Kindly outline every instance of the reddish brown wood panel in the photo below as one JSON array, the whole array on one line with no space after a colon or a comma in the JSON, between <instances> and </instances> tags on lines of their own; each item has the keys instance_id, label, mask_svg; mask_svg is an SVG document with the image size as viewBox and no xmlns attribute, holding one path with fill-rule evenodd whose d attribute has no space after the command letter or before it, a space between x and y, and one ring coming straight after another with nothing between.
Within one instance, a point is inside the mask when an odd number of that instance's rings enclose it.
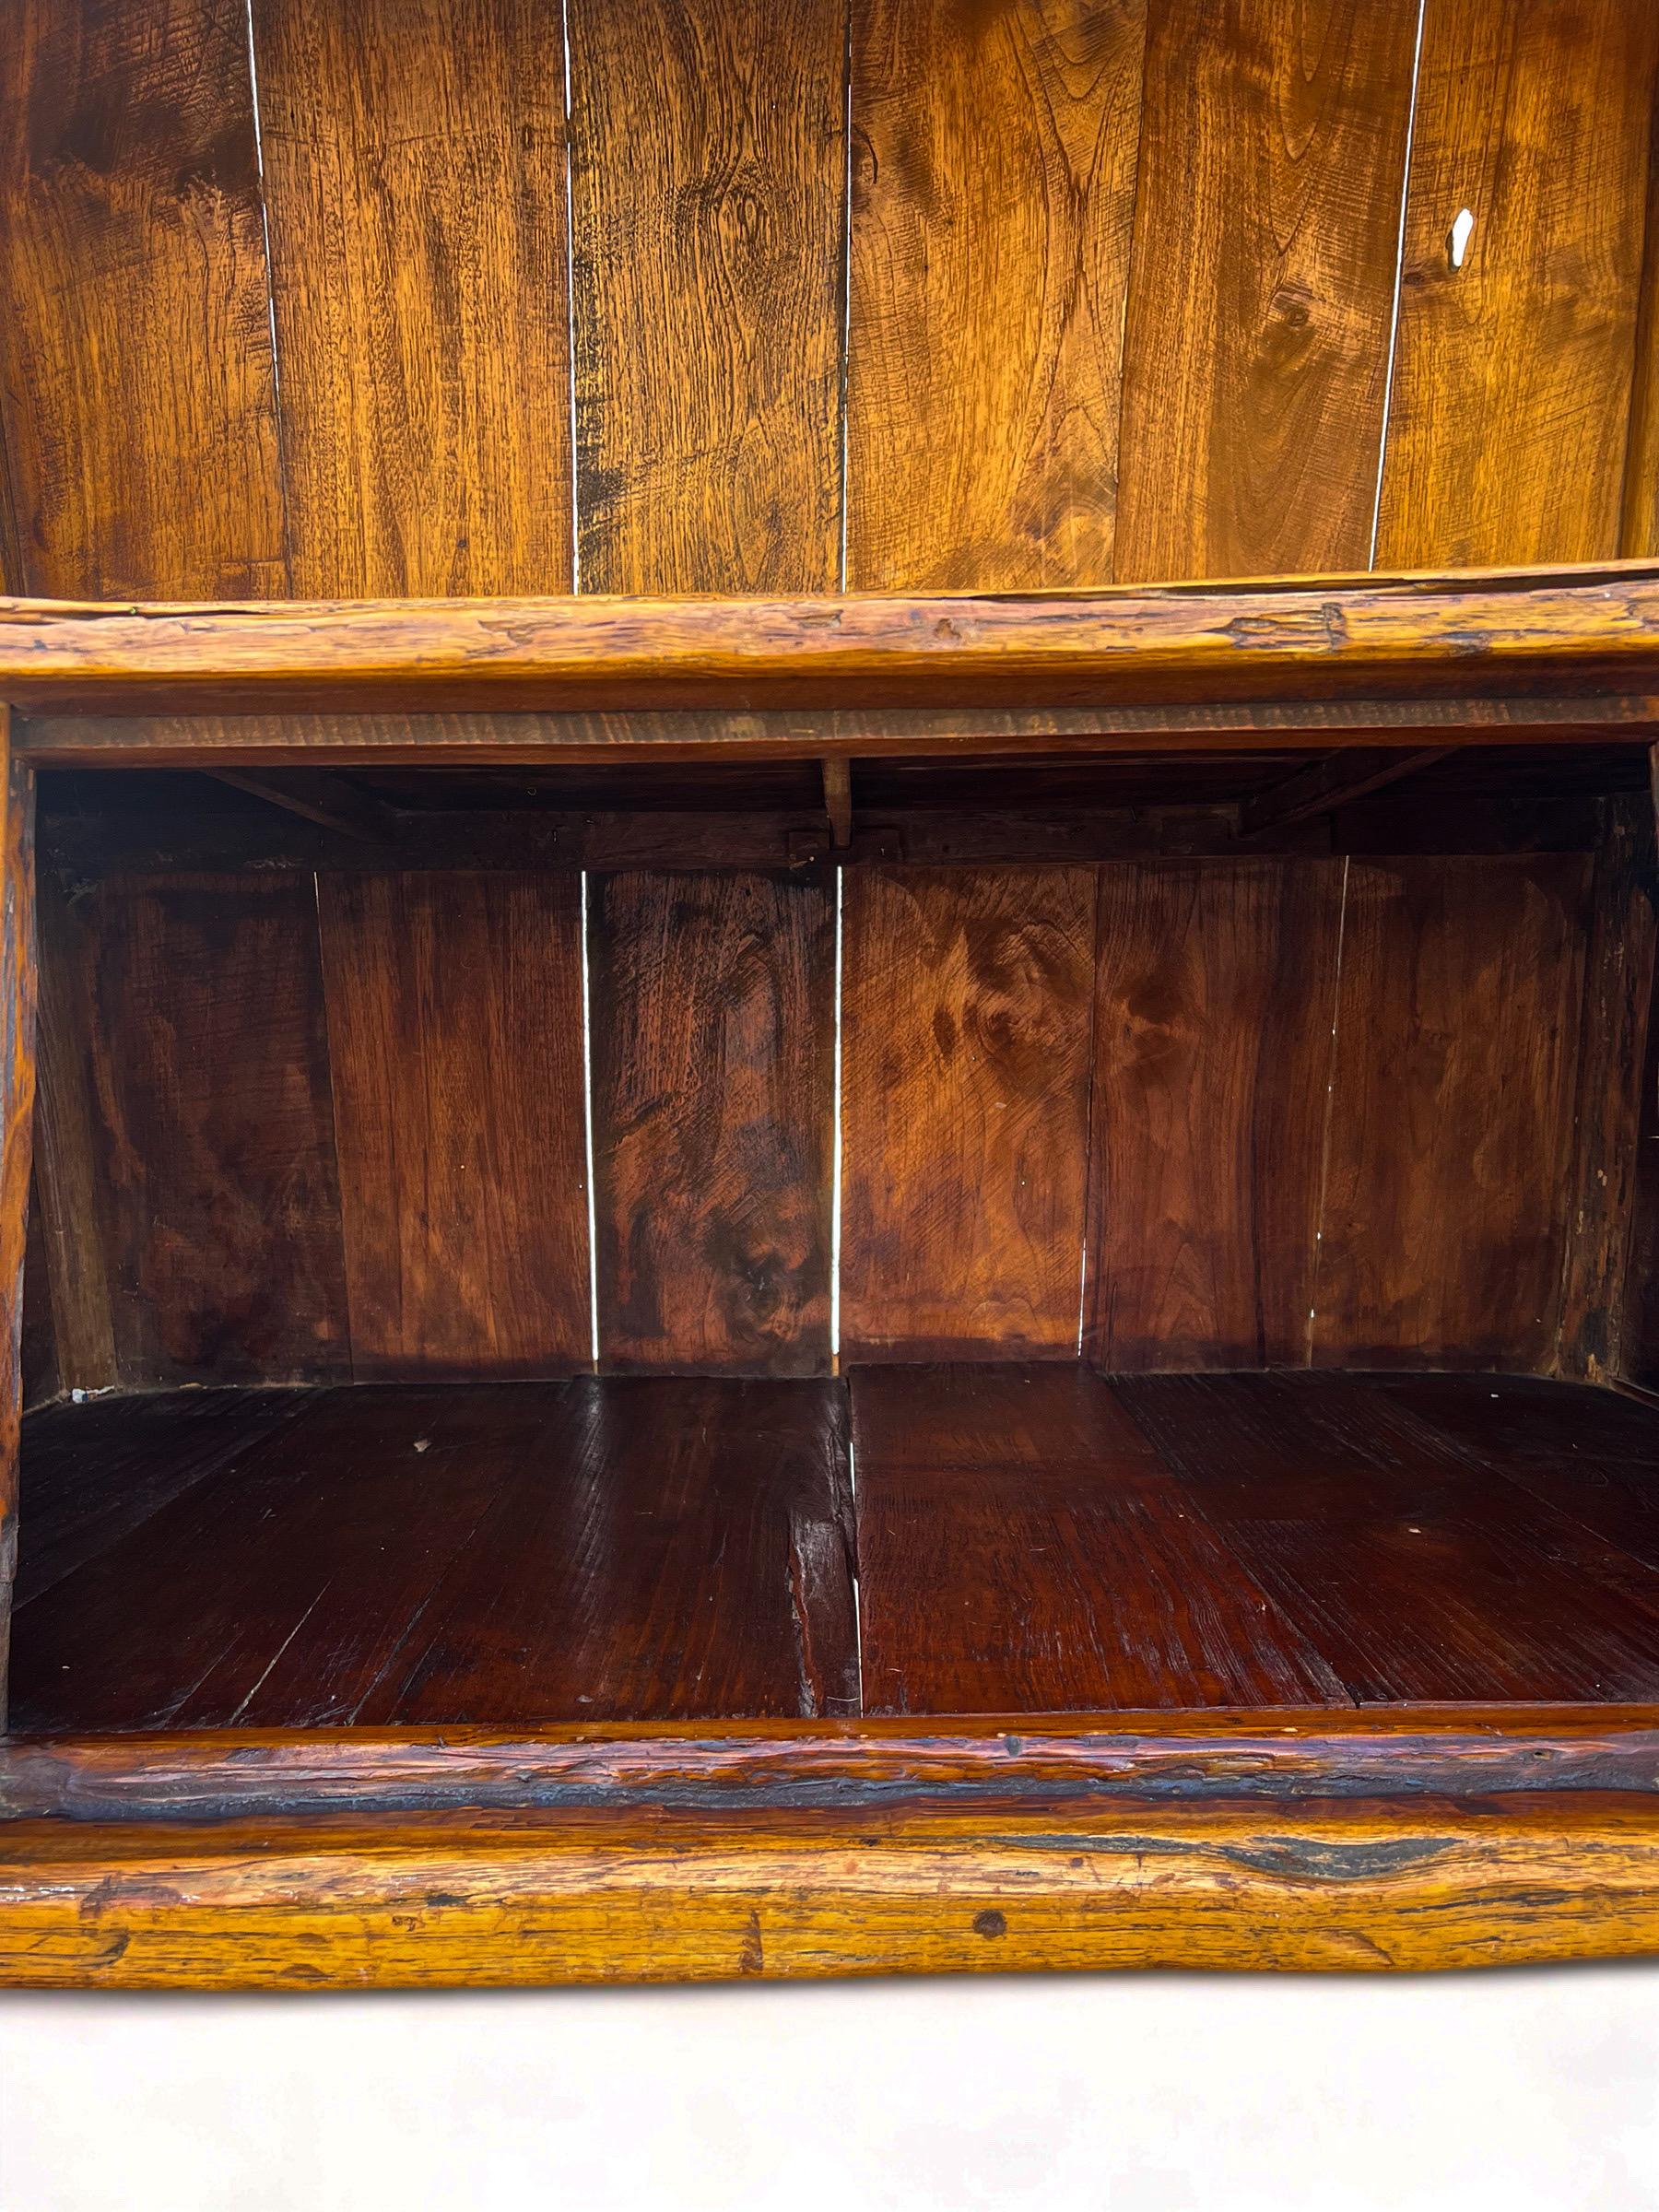
<instances>
[{"instance_id":1,"label":"reddish brown wood panel","mask_svg":"<svg viewBox=\"0 0 1659 2212\"><path fill-rule=\"evenodd\" d=\"M1223 1705L1346 1705L1339 1678L1218 1538L1098 1375L1071 1368L924 1368L860 1372L853 1380L862 1641L865 1705L871 1712L1030 1712Z\"/></svg>"},{"instance_id":2,"label":"reddish brown wood panel","mask_svg":"<svg viewBox=\"0 0 1659 2212\"><path fill-rule=\"evenodd\" d=\"M1320 1262L1315 1287L1312 1358L1320 1366L1547 1367L1554 1357L1567 1230L1570 1140L1582 1003L1590 863L1583 855L1349 864Z\"/></svg>"},{"instance_id":3,"label":"reddish brown wood panel","mask_svg":"<svg viewBox=\"0 0 1659 2212\"><path fill-rule=\"evenodd\" d=\"M1641 282L1659 11L1621 0L1432 0L1427 9L1413 143L1394 380L1380 517L1378 562L1410 567L1596 559L1618 553ZM1453 230L1464 210L1474 219L1456 266Z\"/></svg>"},{"instance_id":4,"label":"reddish brown wood panel","mask_svg":"<svg viewBox=\"0 0 1659 2212\"><path fill-rule=\"evenodd\" d=\"M454 874L326 876L319 883L353 1369L359 1378L549 1374L588 1363L591 1342L583 1080L581 884L574 873Z\"/></svg>"},{"instance_id":5,"label":"reddish brown wood panel","mask_svg":"<svg viewBox=\"0 0 1659 2212\"><path fill-rule=\"evenodd\" d=\"M829 0L717 0L690 9L665 0L569 0L579 588L597 593L833 591L840 578L840 404L842 259L844 13Z\"/></svg>"},{"instance_id":6,"label":"reddish brown wood panel","mask_svg":"<svg viewBox=\"0 0 1659 2212\"><path fill-rule=\"evenodd\" d=\"M273 353L249 71L246 0L18 0L6 10L6 99L0 102L0 416L14 473L19 543L27 588L60 597L278 597L287 590Z\"/></svg>"},{"instance_id":7,"label":"reddish brown wood panel","mask_svg":"<svg viewBox=\"0 0 1659 2212\"><path fill-rule=\"evenodd\" d=\"M1101 869L1086 1343L1089 1356L1110 1370L1284 1366L1306 1361L1325 1142L1345 864L1335 859L1112 865Z\"/></svg>"},{"instance_id":8,"label":"reddish brown wood panel","mask_svg":"<svg viewBox=\"0 0 1659 2212\"><path fill-rule=\"evenodd\" d=\"M1630 1554L1452 1445L1379 1390L1346 1376L1132 1377L1115 1394L1238 1560L1309 1639L1359 1702L1555 1698L1589 1702L1651 1698L1659 1685L1659 1575ZM1581 1392L1581 1420L1593 1429L1603 1394ZM1491 1396L1488 1377L1463 1382L1471 1394Z\"/></svg>"},{"instance_id":9,"label":"reddish brown wood panel","mask_svg":"<svg viewBox=\"0 0 1659 2212\"><path fill-rule=\"evenodd\" d=\"M1125 332L1116 572L1123 579L1245 575L1368 565L1381 445L1418 7L1415 0L1151 0L1134 253Z\"/></svg>"},{"instance_id":10,"label":"reddish brown wood panel","mask_svg":"<svg viewBox=\"0 0 1659 2212\"><path fill-rule=\"evenodd\" d=\"M460 1387L364 1387L325 1394L272 1436L264 1406L248 1411L241 1444L134 1524L105 1530L101 1547L19 1608L19 1721L30 1729L272 1727L429 1721L518 1724L855 1713L857 1681L841 1394L832 1384L658 1380ZM188 1401L167 1399L134 1432L104 1487L143 1492L198 1437L202 1420ZM60 1455L76 1422L94 1430L95 1407L51 1416Z\"/></svg>"},{"instance_id":11,"label":"reddish brown wood panel","mask_svg":"<svg viewBox=\"0 0 1659 2212\"><path fill-rule=\"evenodd\" d=\"M294 591L317 597L547 593L569 589L572 566L562 51L559 10L521 0L357 0L348 7L258 0L253 18L283 409L284 450Z\"/></svg>"},{"instance_id":12,"label":"reddish brown wood panel","mask_svg":"<svg viewBox=\"0 0 1659 2212\"><path fill-rule=\"evenodd\" d=\"M0 705L0 792L5 817L0 825L0 1731L6 1726L7 1687L6 1630L17 1559L19 1427L22 1408L22 1333L35 1084L36 956L34 912L34 843L35 784L32 771L11 756L9 712Z\"/></svg>"},{"instance_id":13,"label":"reddish brown wood panel","mask_svg":"<svg viewBox=\"0 0 1659 2212\"><path fill-rule=\"evenodd\" d=\"M852 10L852 189L847 412L847 583L853 589L990 590L1110 582L1115 511L1119 380L1140 112L1147 0L1040 0L1036 6L986 7L976 0L853 0Z\"/></svg>"},{"instance_id":14,"label":"reddish brown wood panel","mask_svg":"<svg viewBox=\"0 0 1659 2212\"><path fill-rule=\"evenodd\" d=\"M345 1372L348 1350L337 1182L314 891L308 878L112 879L88 897L85 938L92 1021L90 1049L115 1347L126 1382L307 1380Z\"/></svg>"},{"instance_id":15,"label":"reddish brown wood panel","mask_svg":"<svg viewBox=\"0 0 1659 2212\"><path fill-rule=\"evenodd\" d=\"M713 871L700 876L638 873L590 878L591 1035L600 1347L603 1365L811 1375L828 1366L833 1088L833 893L827 879Z\"/></svg>"},{"instance_id":16,"label":"reddish brown wood panel","mask_svg":"<svg viewBox=\"0 0 1659 2212\"><path fill-rule=\"evenodd\" d=\"M844 891L841 1335L848 1358L1075 1356L1077 1339L1088 1143L1090 995L1095 902L1094 871L1072 867L933 869L849 869Z\"/></svg>"}]
</instances>

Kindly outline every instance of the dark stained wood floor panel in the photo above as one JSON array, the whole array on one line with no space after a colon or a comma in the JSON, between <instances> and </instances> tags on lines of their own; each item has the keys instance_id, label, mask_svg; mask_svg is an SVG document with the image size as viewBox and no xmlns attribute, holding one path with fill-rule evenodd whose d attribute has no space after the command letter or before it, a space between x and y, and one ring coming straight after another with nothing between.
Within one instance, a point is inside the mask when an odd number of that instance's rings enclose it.
<instances>
[{"instance_id":1,"label":"dark stained wood floor panel","mask_svg":"<svg viewBox=\"0 0 1659 2212\"><path fill-rule=\"evenodd\" d=\"M356 1387L312 1394L306 1410L273 1435L260 1394L250 1394L246 1448L171 1494L163 1473L182 1460L204 1419L184 1406L138 1415L149 1452L107 1453L112 1414L89 1406L30 1427L25 1474L37 1496L53 1483L95 1488L84 1460L98 1456L118 1492L151 1485L157 1508L19 1606L15 1628L15 1726L47 1733L182 1727L794 1716L855 1712L858 1682L841 1394L833 1383L579 1382ZM82 1466L69 1462L68 1423L88 1423Z\"/></svg>"}]
</instances>

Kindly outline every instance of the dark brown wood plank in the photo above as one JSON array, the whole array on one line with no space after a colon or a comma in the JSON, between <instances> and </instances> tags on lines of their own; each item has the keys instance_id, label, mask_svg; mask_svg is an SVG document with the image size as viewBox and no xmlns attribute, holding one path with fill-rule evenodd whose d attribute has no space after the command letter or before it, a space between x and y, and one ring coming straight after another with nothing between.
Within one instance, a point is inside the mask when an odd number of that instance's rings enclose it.
<instances>
[{"instance_id":1,"label":"dark brown wood plank","mask_svg":"<svg viewBox=\"0 0 1659 2212\"><path fill-rule=\"evenodd\" d=\"M1623 0L1431 0L1426 12L1406 215L1398 328L1377 548L1380 562L1410 566L1594 559L1620 550L1624 466L1634 366L1659 12ZM1454 265L1451 234L1462 210L1474 218L1460 266Z\"/></svg>"},{"instance_id":2,"label":"dark brown wood plank","mask_svg":"<svg viewBox=\"0 0 1659 2212\"><path fill-rule=\"evenodd\" d=\"M294 590L305 596L516 594L567 590L572 571L562 51L560 12L525 0L362 0L347 8L258 0L253 24L277 338Z\"/></svg>"},{"instance_id":3,"label":"dark brown wood plank","mask_svg":"<svg viewBox=\"0 0 1659 2212\"><path fill-rule=\"evenodd\" d=\"M22 1404L21 1342L32 1148L37 966L34 907L35 776L11 754L9 712L0 705L0 1732L7 1723L6 1630L17 1563L19 1436Z\"/></svg>"},{"instance_id":4,"label":"dark brown wood plank","mask_svg":"<svg viewBox=\"0 0 1659 2212\"><path fill-rule=\"evenodd\" d=\"M582 1050L581 885L572 875L382 874L320 878L319 889L353 1372L361 1379L548 1374L588 1364L591 1343Z\"/></svg>"},{"instance_id":5,"label":"dark brown wood plank","mask_svg":"<svg viewBox=\"0 0 1659 2212\"><path fill-rule=\"evenodd\" d=\"M1107 865L1101 872L1086 1344L1090 1356L1111 1370L1286 1365L1306 1361L1324 1163L1341 928L1344 863L1315 859Z\"/></svg>"},{"instance_id":6,"label":"dark brown wood plank","mask_svg":"<svg viewBox=\"0 0 1659 2212\"><path fill-rule=\"evenodd\" d=\"M663 0L569 0L579 583L588 593L833 591L840 580L840 422L845 27L841 6L823 0L716 0L691 9Z\"/></svg>"},{"instance_id":7,"label":"dark brown wood plank","mask_svg":"<svg viewBox=\"0 0 1659 2212\"><path fill-rule=\"evenodd\" d=\"M6 11L7 97L0 106L0 401L16 486L19 544L29 589L68 597L280 596L286 589L276 408L244 0L18 1Z\"/></svg>"},{"instance_id":8,"label":"dark brown wood plank","mask_svg":"<svg viewBox=\"0 0 1659 2212\"><path fill-rule=\"evenodd\" d=\"M1320 1367L1422 1366L1546 1368L1555 1355L1566 1241L1569 1155L1583 990L1589 861L1576 855L1485 860L1353 861L1348 873L1320 1263L1313 1299L1312 1362Z\"/></svg>"},{"instance_id":9,"label":"dark brown wood plank","mask_svg":"<svg viewBox=\"0 0 1659 2212\"><path fill-rule=\"evenodd\" d=\"M1112 572L1119 381L1139 125L1147 0L1041 0L1037 6L987 7L971 0L853 0L852 10L852 215L848 353L846 582L859 589L999 589L1109 582Z\"/></svg>"},{"instance_id":10,"label":"dark brown wood plank","mask_svg":"<svg viewBox=\"0 0 1659 2212\"><path fill-rule=\"evenodd\" d=\"M1088 1143L1089 1015L1095 902L1094 871L1078 867L868 870L846 874L843 924L843 1188L841 1334L847 1358L1075 1356L1077 1338Z\"/></svg>"},{"instance_id":11,"label":"dark brown wood plank","mask_svg":"<svg viewBox=\"0 0 1659 2212\"><path fill-rule=\"evenodd\" d=\"M1288 8L1277 0L1230 0L1194 8L1187 0L1152 0L1132 271L1127 307L1115 571L1121 579L1234 576L1362 567L1369 563L1382 434L1418 7L1413 0L1319 0Z\"/></svg>"},{"instance_id":12,"label":"dark brown wood plank","mask_svg":"<svg viewBox=\"0 0 1659 2212\"><path fill-rule=\"evenodd\" d=\"M248 1453L266 1432L307 1409L314 1394L301 1389L234 1388L100 1395L77 1404L68 1396L29 1414L23 1427L18 1604L26 1604L127 1535L191 1486Z\"/></svg>"},{"instance_id":13,"label":"dark brown wood plank","mask_svg":"<svg viewBox=\"0 0 1659 2212\"><path fill-rule=\"evenodd\" d=\"M1567 1234L1556 1370L1565 1376L1598 1382L1624 1372L1628 1266L1640 1186L1644 1071L1655 969L1655 902L1658 899L1653 799L1645 794L1601 803L1602 828L1590 887L1576 1102L1568 1196Z\"/></svg>"},{"instance_id":14,"label":"dark brown wood plank","mask_svg":"<svg viewBox=\"0 0 1659 2212\"><path fill-rule=\"evenodd\" d=\"M114 1340L122 1378L129 1382L321 1381L347 1371L348 1345L337 1182L314 890L306 880L199 877L157 882L112 878L90 896L86 928L93 1083Z\"/></svg>"},{"instance_id":15,"label":"dark brown wood plank","mask_svg":"<svg viewBox=\"0 0 1659 2212\"><path fill-rule=\"evenodd\" d=\"M514 1472L471 1542L461 1548L406 1650L406 1665L362 1705L364 1724L459 1719L673 1719L856 1712L858 1695L843 1394L836 1385L656 1378L572 1382L555 1427Z\"/></svg>"},{"instance_id":16,"label":"dark brown wood plank","mask_svg":"<svg viewBox=\"0 0 1659 2212\"><path fill-rule=\"evenodd\" d=\"M1346 1705L1342 1683L1210 1529L1186 1486L1170 1476L1100 1377L1073 1367L893 1369L856 1372L852 1383L858 1521L860 1613L866 1709L873 1712L1023 1712L1237 1705Z\"/></svg>"},{"instance_id":17,"label":"dark brown wood plank","mask_svg":"<svg viewBox=\"0 0 1659 2212\"><path fill-rule=\"evenodd\" d=\"M1659 1681L1659 1574L1502 1476L1491 1474L1362 1381L1324 1376L1137 1377L1117 1382L1114 1393L1232 1552L1361 1701L1559 1699L1592 1702L1652 1697ZM1465 1384L1473 1394L1489 1388L1482 1377Z\"/></svg>"},{"instance_id":18,"label":"dark brown wood plank","mask_svg":"<svg viewBox=\"0 0 1659 2212\"><path fill-rule=\"evenodd\" d=\"M785 1374L822 1373L829 1364L830 1189L833 1102L833 893L826 879L724 872L697 877L636 873L590 878L591 1032L600 1351L604 1366Z\"/></svg>"}]
</instances>

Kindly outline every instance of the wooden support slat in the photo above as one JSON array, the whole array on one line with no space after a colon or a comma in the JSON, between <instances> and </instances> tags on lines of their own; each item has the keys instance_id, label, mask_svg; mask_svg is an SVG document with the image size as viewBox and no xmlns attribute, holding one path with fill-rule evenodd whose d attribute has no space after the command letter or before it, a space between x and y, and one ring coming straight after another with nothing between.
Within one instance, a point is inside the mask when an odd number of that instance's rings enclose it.
<instances>
[{"instance_id":1,"label":"wooden support slat","mask_svg":"<svg viewBox=\"0 0 1659 2212\"><path fill-rule=\"evenodd\" d=\"M0 405L17 488L18 535L29 589L88 598L281 596L287 589L275 373L250 77L246 0L17 0L6 9L6 97L0 108Z\"/></svg>"},{"instance_id":2,"label":"wooden support slat","mask_svg":"<svg viewBox=\"0 0 1659 2212\"><path fill-rule=\"evenodd\" d=\"M1281 1367L1306 1360L1324 1149L1345 866L1341 860L1252 860L1223 864L1154 863L1101 869L1086 1352L1106 1369Z\"/></svg>"},{"instance_id":3,"label":"wooden support slat","mask_svg":"<svg viewBox=\"0 0 1659 2212\"><path fill-rule=\"evenodd\" d=\"M1094 871L1077 867L986 868L959 871L906 867L849 871L844 887L842 1346L847 1359L1075 1357L1077 1343L1088 1142L1090 998L1095 912Z\"/></svg>"},{"instance_id":4,"label":"wooden support slat","mask_svg":"<svg viewBox=\"0 0 1659 2212\"><path fill-rule=\"evenodd\" d=\"M1417 0L1223 0L1195 8L1185 0L1153 0L1125 344L1115 572L1122 579L1249 575L1361 566L1369 561L1394 285L1399 203L1410 102Z\"/></svg>"},{"instance_id":5,"label":"wooden support slat","mask_svg":"<svg viewBox=\"0 0 1659 2212\"><path fill-rule=\"evenodd\" d=\"M712 0L690 9L665 0L569 0L579 579L583 592L831 592L840 581L839 449L844 16L826 0Z\"/></svg>"},{"instance_id":6,"label":"wooden support slat","mask_svg":"<svg viewBox=\"0 0 1659 2212\"><path fill-rule=\"evenodd\" d=\"M548 1375L587 1364L591 1347L582 1081L581 894L574 876L434 873L331 876L320 884L320 914L341 1189L353 1372L358 1378Z\"/></svg>"},{"instance_id":7,"label":"wooden support slat","mask_svg":"<svg viewBox=\"0 0 1659 2212\"><path fill-rule=\"evenodd\" d=\"M1402 749L1353 749L1335 754L1302 770L1261 795L1245 799L1240 809L1241 830L1247 836L1277 833L1318 815L1326 814L1417 773L1446 757L1446 748Z\"/></svg>"},{"instance_id":8,"label":"wooden support slat","mask_svg":"<svg viewBox=\"0 0 1659 2212\"><path fill-rule=\"evenodd\" d=\"M258 0L253 18L282 394L288 507L295 591L315 597L553 592L570 588L571 556L564 129L560 9L531 0L356 0L348 7Z\"/></svg>"},{"instance_id":9,"label":"wooden support slat","mask_svg":"<svg viewBox=\"0 0 1659 2212\"><path fill-rule=\"evenodd\" d=\"M219 781L265 801L272 806L350 838L375 842L384 841L395 830L395 813L342 778L324 771L295 770L277 777L242 770L224 769L208 771Z\"/></svg>"},{"instance_id":10,"label":"wooden support slat","mask_svg":"<svg viewBox=\"0 0 1659 2212\"><path fill-rule=\"evenodd\" d=\"M1618 553L1641 280L1659 10L1618 0L1431 0L1426 13L1405 234L1397 343L1379 520L1378 561L1410 566L1592 559ZM1473 218L1460 265L1454 265L1452 229L1465 209Z\"/></svg>"},{"instance_id":11,"label":"wooden support slat","mask_svg":"<svg viewBox=\"0 0 1659 2212\"><path fill-rule=\"evenodd\" d=\"M18 1553L22 1305L30 1182L35 1079L36 943L34 906L34 777L10 752L8 713L0 707L0 793L4 794L5 818L0 830L0 1732L6 1722L10 1617Z\"/></svg>"},{"instance_id":12,"label":"wooden support slat","mask_svg":"<svg viewBox=\"0 0 1659 2212\"><path fill-rule=\"evenodd\" d=\"M600 1363L614 1371L656 1368L771 1374L822 1374L830 1362L830 1166L833 1112L833 900L827 881L740 872L687 876L635 872L590 878L591 1023Z\"/></svg>"},{"instance_id":13,"label":"wooden support slat","mask_svg":"<svg viewBox=\"0 0 1659 2212\"><path fill-rule=\"evenodd\" d=\"M1119 376L1139 125L1147 0L1043 0L1030 7L968 7L957 0L854 0L852 12L853 129L847 448L847 583L862 589L997 589L1109 582L1112 573Z\"/></svg>"},{"instance_id":14,"label":"wooden support slat","mask_svg":"<svg viewBox=\"0 0 1659 2212\"><path fill-rule=\"evenodd\" d=\"M1569 1152L1583 982L1590 862L1581 855L1508 859L1357 861L1348 867L1320 1263L1312 1299L1312 1361L1322 1367L1456 1366L1547 1370L1556 1352L1569 1208Z\"/></svg>"}]
</instances>

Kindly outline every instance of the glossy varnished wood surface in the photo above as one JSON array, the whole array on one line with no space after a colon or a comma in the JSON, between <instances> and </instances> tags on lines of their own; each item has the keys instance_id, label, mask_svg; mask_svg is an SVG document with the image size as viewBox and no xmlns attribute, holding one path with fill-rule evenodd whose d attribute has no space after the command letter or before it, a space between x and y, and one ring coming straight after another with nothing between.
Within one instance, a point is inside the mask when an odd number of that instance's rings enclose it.
<instances>
[{"instance_id":1,"label":"glossy varnished wood surface","mask_svg":"<svg viewBox=\"0 0 1659 2212\"><path fill-rule=\"evenodd\" d=\"M49 1563L18 1611L18 1724L55 1728L78 1705L81 1724L113 1728L577 1720L830 1714L856 1711L857 1683L841 1396L832 1384L674 1380L430 1388L406 1384L309 1394L294 1413L257 1393L233 1446L189 1395L158 1410L110 1449L104 1407L53 1406L40 1416L40 1483L72 1494L40 1507ZM77 1453L109 1450L109 1488L102 1500Z\"/></svg>"},{"instance_id":2,"label":"glossy varnished wood surface","mask_svg":"<svg viewBox=\"0 0 1659 2212\"><path fill-rule=\"evenodd\" d=\"M353 1374L359 1379L557 1374L589 1361L590 1310L583 1088L582 898L574 875L378 874L318 882Z\"/></svg>"},{"instance_id":3,"label":"glossy varnished wood surface","mask_svg":"<svg viewBox=\"0 0 1659 2212\"><path fill-rule=\"evenodd\" d=\"M1089 997L1095 918L1095 877L1089 869L848 870L843 917L841 1331L847 1358L1075 1355L1080 1289L1089 1081Z\"/></svg>"},{"instance_id":4,"label":"glossy varnished wood surface","mask_svg":"<svg viewBox=\"0 0 1659 2212\"><path fill-rule=\"evenodd\" d=\"M852 8L852 182L847 414L847 584L855 589L1009 589L1110 582L1116 504L1119 379L1140 116L1147 0L1048 0L1034 8L982 8L955 0L861 0Z\"/></svg>"},{"instance_id":5,"label":"glossy varnished wood surface","mask_svg":"<svg viewBox=\"0 0 1659 2212\"><path fill-rule=\"evenodd\" d=\"M679 876L641 872L593 878L590 888L595 1239L600 1353L606 1366L805 1374L827 1371L830 1358L830 1160L832 1144L833 893L829 878L724 872Z\"/></svg>"},{"instance_id":6,"label":"glossy varnished wood surface","mask_svg":"<svg viewBox=\"0 0 1659 2212\"><path fill-rule=\"evenodd\" d=\"M6 1656L4 1646L16 1570L18 1516L19 1427L23 1395L22 1334L36 1068L36 965L34 947L34 778L10 753L8 714L0 708L0 1728L6 1721Z\"/></svg>"}]
</instances>

